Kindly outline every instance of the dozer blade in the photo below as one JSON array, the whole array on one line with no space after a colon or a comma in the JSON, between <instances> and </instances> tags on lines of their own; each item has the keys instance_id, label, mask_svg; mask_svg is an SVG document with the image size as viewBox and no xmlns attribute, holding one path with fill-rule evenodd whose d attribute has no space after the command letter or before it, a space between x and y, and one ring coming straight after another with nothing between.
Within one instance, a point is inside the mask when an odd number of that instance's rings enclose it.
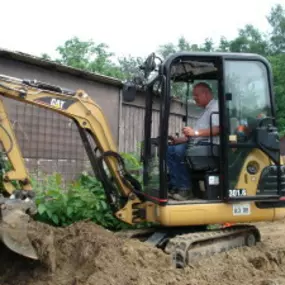
<instances>
[{"instance_id":1,"label":"dozer blade","mask_svg":"<svg viewBox=\"0 0 285 285\"><path fill-rule=\"evenodd\" d=\"M29 201L14 199L10 199L0 198L1 209L0 232L0 238L5 245L11 250L19 254L32 259L38 259L37 254L29 239L28 234L28 225L30 218L28 212L33 214L36 210L36 206L35 206L33 201Z\"/></svg>"}]
</instances>

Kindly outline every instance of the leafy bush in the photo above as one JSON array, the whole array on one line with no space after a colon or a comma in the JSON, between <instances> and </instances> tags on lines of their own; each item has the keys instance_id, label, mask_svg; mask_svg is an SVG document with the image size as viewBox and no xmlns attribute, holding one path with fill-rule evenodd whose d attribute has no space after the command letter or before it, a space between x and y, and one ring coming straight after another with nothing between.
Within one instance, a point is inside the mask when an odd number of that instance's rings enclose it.
<instances>
[{"instance_id":1,"label":"leafy bush","mask_svg":"<svg viewBox=\"0 0 285 285\"><path fill-rule=\"evenodd\" d=\"M120 226L120 222L113 216L107 203L106 203L104 191L100 183L94 178L86 175L82 175L79 180L69 186L64 191L62 188L61 177L58 173L48 177L43 185L45 189L39 187L35 187L36 195L36 201L38 209L38 213L35 219L58 226L65 226L77 221L89 219L106 228L116 229Z\"/></svg>"},{"instance_id":2,"label":"leafy bush","mask_svg":"<svg viewBox=\"0 0 285 285\"><path fill-rule=\"evenodd\" d=\"M38 211L36 218L37 220L57 226L65 226L77 221L88 219L110 230L117 230L125 228L133 228L130 226L120 221L114 217L107 202L104 190L100 182L95 178L86 174L82 174L77 180L64 189L63 190L62 179L60 174L54 174L40 181L33 179L33 184L36 194L36 200ZM123 154L123 158L126 160L126 169L137 170L141 167L139 162L132 154ZM148 222L140 225L136 225L135 228L149 226Z\"/></svg>"}]
</instances>

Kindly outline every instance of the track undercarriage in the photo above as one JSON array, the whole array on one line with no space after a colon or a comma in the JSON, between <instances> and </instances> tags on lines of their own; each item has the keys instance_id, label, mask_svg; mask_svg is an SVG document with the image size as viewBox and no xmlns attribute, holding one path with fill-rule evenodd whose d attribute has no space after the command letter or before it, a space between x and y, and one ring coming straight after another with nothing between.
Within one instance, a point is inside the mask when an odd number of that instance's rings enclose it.
<instances>
[{"instance_id":1,"label":"track undercarriage","mask_svg":"<svg viewBox=\"0 0 285 285\"><path fill-rule=\"evenodd\" d=\"M253 246L260 241L260 232L255 226L251 225L236 225L225 228L211 230L201 229L188 229L188 233L185 229L179 233L179 229L163 229L159 231L153 228L149 229L143 229L119 232L117 235L127 238L135 238L162 249L163 251L171 256L173 262L177 268L182 268L195 262L204 257L212 256L214 254L225 252L231 249L246 246Z\"/></svg>"}]
</instances>

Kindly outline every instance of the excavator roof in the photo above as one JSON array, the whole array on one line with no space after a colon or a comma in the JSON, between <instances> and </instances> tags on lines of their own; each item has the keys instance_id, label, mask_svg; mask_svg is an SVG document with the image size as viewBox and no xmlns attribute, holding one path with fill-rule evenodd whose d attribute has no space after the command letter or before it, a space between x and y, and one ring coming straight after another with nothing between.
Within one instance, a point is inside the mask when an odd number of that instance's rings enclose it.
<instances>
[{"instance_id":1,"label":"excavator roof","mask_svg":"<svg viewBox=\"0 0 285 285\"><path fill-rule=\"evenodd\" d=\"M258 54L246 53L219 52L178 52L167 57L162 64L164 68L169 69L171 66L171 76L174 81L186 81L190 79L217 79L218 74L217 61L216 59L219 58L237 60L257 60L265 64L270 71L270 65L266 58Z\"/></svg>"},{"instance_id":2,"label":"excavator roof","mask_svg":"<svg viewBox=\"0 0 285 285\"><path fill-rule=\"evenodd\" d=\"M191 57L210 58L221 57L226 59L230 58L239 59L253 59L264 60L266 59L262 56L258 54L252 53L245 53L225 52L213 52L193 51L180 51L182 52L177 52L168 56L165 60L164 62L166 63L170 61L172 61L179 58Z\"/></svg>"}]
</instances>

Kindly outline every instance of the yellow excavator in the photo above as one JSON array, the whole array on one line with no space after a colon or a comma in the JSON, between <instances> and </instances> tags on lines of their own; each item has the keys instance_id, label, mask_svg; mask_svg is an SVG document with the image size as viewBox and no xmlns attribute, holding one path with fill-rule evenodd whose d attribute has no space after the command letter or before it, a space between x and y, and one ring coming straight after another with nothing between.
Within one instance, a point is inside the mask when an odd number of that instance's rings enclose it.
<instances>
[{"instance_id":1,"label":"yellow excavator","mask_svg":"<svg viewBox=\"0 0 285 285\"><path fill-rule=\"evenodd\" d=\"M153 223L152 227L122 233L132 238L138 238L159 248L170 254L178 267L183 267L200 257L242 246L252 246L261 240L260 233L253 223L261 221L272 221L285 218L285 174L284 167L280 154L280 145L276 122L275 102L271 67L265 58L254 54L187 52L178 52L163 60L151 53L140 68L142 74L125 83L123 90L124 101L134 101L138 89L145 92L145 104L144 136L141 157L143 164L143 182L141 183L128 172L115 144L107 121L101 109L84 90L73 91L32 79L20 79L0 74L0 95L8 98L54 111L73 120L77 126L95 174L102 184L109 204L116 218L124 222L133 225L145 222ZM174 92L185 93L186 104L190 100L191 86L200 81L208 82L212 86L219 104L219 112L211 114L219 116L220 125L219 144L215 144L212 136L208 145L196 146L189 140L184 162L189 170L195 198L183 201L177 201L170 198L169 171L167 164L167 150L169 142L169 133L171 101ZM0 139L12 169L4 173L2 178L4 187L1 202L1 236L3 243L12 250L30 258L37 259L37 255L27 236L27 226L29 221L37 211L34 201L34 194L29 175L2 101L0 101ZM158 96L160 100L159 111L159 126L152 125L153 99ZM229 226L216 229L209 229L208 225L229 223ZM158 137L151 137L154 128L158 128ZM15 189L13 181L17 181L21 189ZM185 125L190 112L187 107Z\"/></svg>"}]
</instances>

